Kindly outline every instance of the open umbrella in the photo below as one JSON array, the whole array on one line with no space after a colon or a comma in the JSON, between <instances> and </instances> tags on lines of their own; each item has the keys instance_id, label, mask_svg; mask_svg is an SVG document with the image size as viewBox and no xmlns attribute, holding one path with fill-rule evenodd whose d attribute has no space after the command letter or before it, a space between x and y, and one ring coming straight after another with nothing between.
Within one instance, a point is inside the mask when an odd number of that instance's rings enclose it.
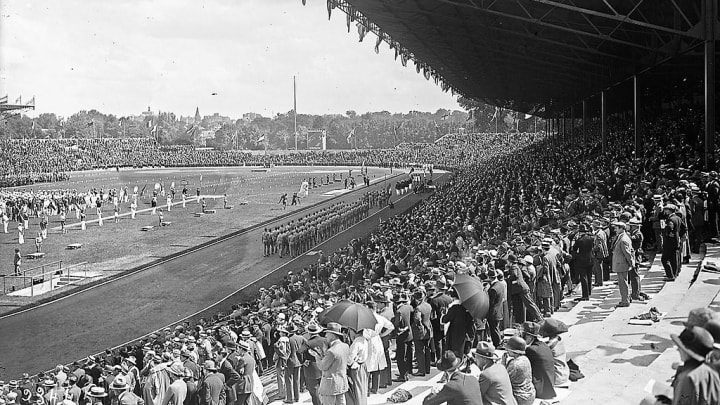
<instances>
[{"instance_id":1,"label":"open umbrella","mask_svg":"<svg viewBox=\"0 0 720 405\"><path fill-rule=\"evenodd\" d=\"M330 322L335 322L341 325L356 331L364 329L373 329L377 322L373 312L367 306L348 300L342 300L323 311L318 315L318 319L321 324L325 325Z\"/></svg>"},{"instance_id":2,"label":"open umbrella","mask_svg":"<svg viewBox=\"0 0 720 405\"><path fill-rule=\"evenodd\" d=\"M475 319L484 319L488 313L489 305L489 298L481 281L474 277L464 274L457 274L453 286L456 290L461 303Z\"/></svg>"}]
</instances>

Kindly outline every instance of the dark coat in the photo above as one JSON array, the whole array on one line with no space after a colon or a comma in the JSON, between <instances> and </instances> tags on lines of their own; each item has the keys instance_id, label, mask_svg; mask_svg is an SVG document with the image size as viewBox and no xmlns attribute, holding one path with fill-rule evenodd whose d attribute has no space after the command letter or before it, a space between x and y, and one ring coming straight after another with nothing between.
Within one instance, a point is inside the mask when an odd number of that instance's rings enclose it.
<instances>
[{"instance_id":1,"label":"dark coat","mask_svg":"<svg viewBox=\"0 0 720 405\"><path fill-rule=\"evenodd\" d=\"M495 320L500 320L504 319L503 304L507 297L507 293L506 289L502 283L498 282L493 282L488 290L489 304L489 308L487 318Z\"/></svg>"},{"instance_id":2,"label":"dark coat","mask_svg":"<svg viewBox=\"0 0 720 405\"><path fill-rule=\"evenodd\" d=\"M530 361L532 369L533 384L536 390L536 398L541 399L550 399L555 397L554 382L555 371L554 366L554 360L552 352L548 345L540 341L536 340L526 348L526 355Z\"/></svg>"},{"instance_id":3,"label":"dark coat","mask_svg":"<svg viewBox=\"0 0 720 405\"><path fill-rule=\"evenodd\" d=\"M219 405L220 401L220 396L224 389L224 385L225 379L223 374L215 372L206 376L202 382L199 389L199 405Z\"/></svg>"},{"instance_id":4,"label":"dark coat","mask_svg":"<svg viewBox=\"0 0 720 405\"><path fill-rule=\"evenodd\" d=\"M449 405L482 405L483 401L478 380L474 377L470 375L458 372L454 372L450 376L449 380L437 394L429 394L423 401L423 405L440 405L446 403Z\"/></svg>"},{"instance_id":5,"label":"dark coat","mask_svg":"<svg viewBox=\"0 0 720 405\"><path fill-rule=\"evenodd\" d=\"M456 353L456 355L464 355L465 342L474 338L475 330L473 317L460 303L449 307L446 315L442 319L442 323L449 323L449 327L447 331L447 336L448 349Z\"/></svg>"}]
</instances>

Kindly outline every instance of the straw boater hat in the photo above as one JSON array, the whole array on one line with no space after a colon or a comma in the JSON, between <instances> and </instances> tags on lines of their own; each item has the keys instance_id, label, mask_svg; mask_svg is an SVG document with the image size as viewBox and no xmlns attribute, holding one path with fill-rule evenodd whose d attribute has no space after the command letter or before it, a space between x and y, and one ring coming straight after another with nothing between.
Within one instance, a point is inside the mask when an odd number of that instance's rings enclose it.
<instances>
[{"instance_id":1,"label":"straw boater hat","mask_svg":"<svg viewBox=\"0 0 720 405\"><path fill-rule=\"evenodd\" d=\"M103 387L93 386L87 394L90 397L99 398L103 398L108 396L106 395L108 395Z\"/></svg>"},{"instance_id":2,"label":"straw boater hat","mask_svg":"<svg viewBox=\"0 0 720 405\"><path fill-rule=\"evenodd\" d=\"M314 322L310 322L305 328L306 332L311 335L317 335L323 332L325 330L321 326Z\"/></svg>"},{"instance_id":3,"label":"straw boater hat","mask_svg":"<svg viewBox=\"0 0 720 405\"><path fill-rule=\"evenodd\" d=\"M178 362L174 362L168 369L168 371L172 374L176 376L180 376L181 377L185 375L185 368L182 364Z\"/></svg>"},{"instance_id":4,"label":"straw boater hat","mask_svg":"<svg viewBox=\"0 0 720 405\"><path fill-rule=\"evenodd\" d=\"M250 347L249 343L243 340L239 340L241 341L238 341L238 348L243 350L248 351L250 350Z\"/></svg>"},{"instance_id":5,"label":"straw boater hat","mask_svg":"<svg viewBox=\"0 0 720 405\"><path fill-rule=\"evenodd\" d=\"M474 350L475 355L491 360L497 360L498 358L497 354L495 353L495 349L494 345L490 342L484 341L480 341L477 346Z\"/></svg>"},{"instance_id":6,"label":"straw boater hat","mask_svg":"<svg viewBox=\"0 0 720 405\"><path fill-rule=\"evenodd\" d=\"M206 360L203 365L203 368L207 370L213 371L217 371L217 368L214 361L212 360Z\"/></svg>"},{"instance_id":7,"label":"straw boater hat","mask_svg":"<svg viewBox=\"0 0 720 405\"><path fill-rule=\"evenodd\" d=\"M129 387L128 385L125 377L121 375L119 375L114 378L112 383L109 388L113 390L125 390Z\"/></svg>"}]
</instances>

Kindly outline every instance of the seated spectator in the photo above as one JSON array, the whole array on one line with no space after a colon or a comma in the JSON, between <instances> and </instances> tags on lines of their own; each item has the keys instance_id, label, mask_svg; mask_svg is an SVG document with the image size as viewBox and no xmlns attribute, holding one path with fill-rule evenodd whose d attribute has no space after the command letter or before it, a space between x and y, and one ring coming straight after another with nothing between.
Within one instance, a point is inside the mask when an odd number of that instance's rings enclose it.
<instances>
[{"instance_id":1,"label":"seated spectator","mask_svg":"<svg viewBox=\"0 0 720 405\"><path fill-rule=\"evenodd\" d=\"M568 383L570 371L567 362L565 345L559 335L566 332L566 328L564 324L559 323L556 319L548 318L544 320L540 329L540 335L548 339L547 345L551 349L554 360L555 379L554 386L563 386Z\"/></svg>"},{"instance_id":2,"label":"seated spectator","mask_svg":"<svg viewBox=\"0 0 720 405\"><path fill-rule=\"evenodd\" d=\"M474 353L474 360L480 370L480 374L478 379L483 399L484 405L516 405L517 403L514 397L511 382L507 370L499 361L500 359L495 352L495 348L490 342L480 341Z\"/></svg>"},{"instance_id":3,"label":"seated spectator","mask_svg":"<svg viewBox=\"0 0 720 405\"><path fill-rule=\"evenodd\" d=\"M522 336L527 344L526 353L532 368L533 382L536 392L536 397L540 399L551 399L555 397L556 393L554 389L555 379L554 360L551 349L543 342L539 338L539 333L540 327L537 323L531 322L525 322L522 326Z\"/></svg>"},{"instance_id":4,"label":"seated spectator","mask_svg":"<svg viewBox=\"0 0 720 405\"><path fill-rule=\"evenodd\" d=\"M526 347L526 343L524 339L518 336L513 336L506 344L506 352L502 360L507 370L511 383L514 397L519 405L532 405L535 400L536 392L533 383L532 370L530 360L525 356Z\"/></svg>"}]
</instances>

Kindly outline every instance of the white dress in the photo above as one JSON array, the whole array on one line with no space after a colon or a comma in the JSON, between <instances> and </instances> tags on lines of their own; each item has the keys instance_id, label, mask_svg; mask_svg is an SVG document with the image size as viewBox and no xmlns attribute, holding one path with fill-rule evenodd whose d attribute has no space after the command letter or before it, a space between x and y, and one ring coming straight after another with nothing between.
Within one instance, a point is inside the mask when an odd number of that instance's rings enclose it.
<instances>
[{"instance_id":1,"label":"white dress","mask_svg":"<svg viewBox=\"0 0 720 405\"><path fill-rule=\"evenodd\" d=\"M22 226L19 226L18 229L18 238L19 238L18 242L20 245L24 244L24 230Z\"/></svg>"}]
</instances>

